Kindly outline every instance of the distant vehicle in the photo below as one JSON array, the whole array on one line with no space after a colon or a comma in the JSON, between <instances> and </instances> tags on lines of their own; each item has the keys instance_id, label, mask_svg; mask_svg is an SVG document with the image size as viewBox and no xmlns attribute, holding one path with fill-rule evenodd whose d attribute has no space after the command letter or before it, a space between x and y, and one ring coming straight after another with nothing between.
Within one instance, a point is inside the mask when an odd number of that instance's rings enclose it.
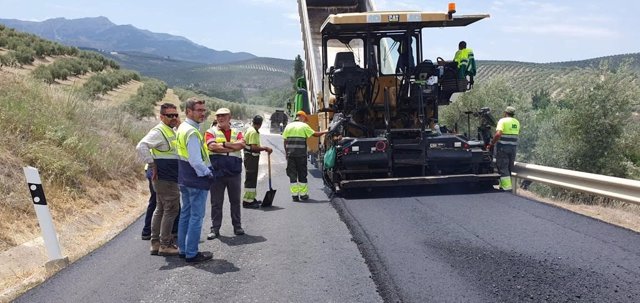
<instances>
[{"instance_id":1,"label":"distant vehicle","mask_svg":"<svg viewBox=\"0 0 640 303\"><path fill-rule=\"evenodd\" d=\"M271 133L281 133L288 122L288 115L283 111L285 110L276 110L272 115L271 113L270 122L270 127Z\"/></svg>"},{"instance_id":2,"label":"distant vehicle","mask_svg":"<svg viewBox=\"0 0 640 303\"><path fill-rule=\"evenodd\" d=\"M239 131L243 131L244 132L246 128L246 126L244 122L237 120L233 120L229 123L231 124L231 128L235 129Z\"/></svg>"}]
</instances>

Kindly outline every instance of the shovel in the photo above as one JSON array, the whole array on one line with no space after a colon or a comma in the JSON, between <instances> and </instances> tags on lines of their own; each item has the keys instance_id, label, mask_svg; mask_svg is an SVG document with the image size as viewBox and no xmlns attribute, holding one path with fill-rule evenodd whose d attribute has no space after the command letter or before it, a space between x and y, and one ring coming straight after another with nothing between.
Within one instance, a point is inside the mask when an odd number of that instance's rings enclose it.
<instances>
[{"instance_id":1,"label":"shovel","mask_svg":"<svg viewBox=\"0 0 640 303\"><path fill-rule=\"evenodd\" d=\"M271 168L270 153L268 156L268 162L269 182L269 189L266 193L263 199L261 206L264 207L271 207L273 202L276 191L272 187L271 172Z\"/></svg>"}]
</instances>

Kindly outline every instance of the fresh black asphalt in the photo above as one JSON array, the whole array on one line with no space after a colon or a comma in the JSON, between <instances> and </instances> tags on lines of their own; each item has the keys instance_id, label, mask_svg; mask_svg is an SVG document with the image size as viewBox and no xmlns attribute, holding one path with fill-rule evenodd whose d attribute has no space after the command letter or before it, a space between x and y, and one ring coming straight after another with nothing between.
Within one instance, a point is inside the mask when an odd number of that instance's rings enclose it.
<instances>
[{"instance_id":1,"label":"fresh black asphalt","mask_svg":"<svg viewBox=\"0 0 640 303\"><path fill-rule=\"evenodd\" d=\"M187 265L177 257L148 256L148 242L139 240L142 220L138 221L108 243L19 298L15 302L382 302L567 302L640 302L640 237L637 233L538 202L491 190L480 191L457 186L433 186L357 191L344 197L331 195L324 189L317 170L310 167L311 200L304 203L290 202L281 139L278 135L263 135L263 143L277 147L272 159L276 200L272 209L243 210L243 226L248 235L233 237L226 205L221 238L201 243L201 249L213 251L214 260L196 265ZM267 185L265 176L259 183L259 196L263 195ZM203 228L203 240L211 224L206 216ZM260 170L266 174L266 164Z\"/></svg>"},{"instance_id":2,"label":"fresh black asphalt","mask_svg":"<svg viewBox=\"0 0 640 303\"><path fill-rule=\"evenodd\" d=\"M349 226L379 285L385 301L422 302L640 302L640 234L542 203L491 190L480 191L452 186L431 187L382 190L355 193L348 198L335 198L333 202Z\"/></svg>"}]
</instances>

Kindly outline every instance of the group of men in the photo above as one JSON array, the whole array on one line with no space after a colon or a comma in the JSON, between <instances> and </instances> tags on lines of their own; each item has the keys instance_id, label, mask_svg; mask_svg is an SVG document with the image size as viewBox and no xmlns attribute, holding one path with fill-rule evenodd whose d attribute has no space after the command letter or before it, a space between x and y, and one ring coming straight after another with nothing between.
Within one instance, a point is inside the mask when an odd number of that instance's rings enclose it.
<instances>
[{"instance_id":1,"label":"group of men","mask_svg":"<svg viewBox=\"0 0 640 303\"><path fill-rule=\"evenodd\" d=\"M222 207L225 189L227 190L231 207L232 224L236 235L244 235L240 219L240 202L242 162L242 152L255 154L263 151L272 152L271 148L260 146L258 131L263 119L259 116L254 117L252 126L248 132L250 142L246 142L242 133L230 127L231 113L228 108L221 108L216 111L216 123L202 135L200 125L205 121L207 109L204 101L196 98L190 98L185 103L186 122L181 123L176 105L168 103L162 104L160 110L160 122L136 145L139 155L147 165L147 175L150 181L151 196L147 216L142 238L151 240L150 251L152 255L172 256L177 255L189 262L202 262L212 258L212 254L206 251L200 252L198 247L205 210L207 195L211 191L211 207L212 231L218 237L222 218ZM254 199L243 202L246 208L260 207L260 202ZM255 176L249 174L246 183L254 185L245 189L255 194L255 182L250 179Z\"/></svg>"},{"instance_id":2,"label":"group of men","mask_svg":"<svg viewBox=\"0 0 640 303\"><path fill-rule=\"evenodd\" d=\"M181 123L176 105L167 103L160 106L160 121L138 144L136 148L142 160L146 163L151 195L141 239L151 241L150 255L173 256L177 255L188 263L202 262L212 259L212 252L198 250L198 246L205 212L207 193L211 193L211 231L206 238L210 240L220 237L224 192L228 192L231 214L231 221L235 235L245 234L241 222L240 199L244 208L260 208L261 201L256 200L256 188L260 152L272 153L272 148L260 145L259 130L263 121L262 116L255 116L245 134L231 127L231 111L226 108L219 108L215 113L215 121L203 135L200 131L200 126L205 120L207 111L204 100L193 97L185 101L186 120ZM287 125L283 133L287 158L287 173L291 182L291 191L294 201L308 200L306 156L306 137L324 135L326 131L316 132L306 123L307 117L303 111L297 113L298 121ZM245 172L244 193L241 198L241 175L244 163Z\"/></svg>"},{"instance_id":3,"label":"group of men","mask_svg":"<svg viewBox=\"0 0 640 303\"><path fill-rule=\"evenodd\" d=\"M147 166L146 170L151 194L141 239L151 241L150 254L166 256L178 255L189 263L206 261L212 258L211 252L198 250L198 246L205 212L207 194L211 193L211 229L207 236L209 240L220 237L224 196L227 190L230 204L231 221L235 235L244 235L241 220L240 199L244 208L260 208L261 201L256 200L256 193L259 157L262 151L271 154L273 150L260 144L259 130L263 121L262 116L255 116L245 134L230 126L231 112L228 108L219 108L215 113L215 120L204 136L200 131L201 124L205 121L207 111L204 100L193 97L185 101L186 122L181 123L177 107L169 103L162 104L160 110L160 121L138 144L136 149ZM298 111L294 122L287 125L282 134L287 162L286 172L290 182L290 191L293 201L304 201L309 199L309 190L307 180L307 137L320 137L328 131L315 131L307 124L308 118L304 111ZM500 189L511 190L511 173L515 157L520 125L514 117L516 109L510 106L504 110L504 117L498 121L495 135L489 145L490 150L496 145L496 165L500 174ZM472 79L475 72L475 63L472 50L467 48L465 42L461 41L454 59L463 77L468 76ZM245 172L244 193L241 197L241 176L244 162Z\"/></svg>"}]
</instances>

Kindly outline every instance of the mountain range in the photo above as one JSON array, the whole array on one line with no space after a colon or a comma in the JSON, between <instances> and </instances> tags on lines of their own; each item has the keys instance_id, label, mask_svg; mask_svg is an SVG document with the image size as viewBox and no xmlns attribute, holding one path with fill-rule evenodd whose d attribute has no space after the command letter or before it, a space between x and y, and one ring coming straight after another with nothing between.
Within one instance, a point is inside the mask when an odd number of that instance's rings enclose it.
<instances>
[{"instance_id":1,"label":"mountain range","mask_svg":"<svg viewBox=\"0 0 640 303\"><path fill-rule=\"evenodd\" d=\"M183 37L162 33L156 33L146 30L139 29L131 25L116 25L107 18L101 16L76 19L56 18L39 22L25 21L13 19L0 19L0 24L22 31L34 34L40 37L67 45L100 50L104 52L135 52L149 54L165 58L207 64L220 64L246 60L256 58L255 55L245 52L235 52L214 50L195 43Z\"/></svg>"}]
</instances>

